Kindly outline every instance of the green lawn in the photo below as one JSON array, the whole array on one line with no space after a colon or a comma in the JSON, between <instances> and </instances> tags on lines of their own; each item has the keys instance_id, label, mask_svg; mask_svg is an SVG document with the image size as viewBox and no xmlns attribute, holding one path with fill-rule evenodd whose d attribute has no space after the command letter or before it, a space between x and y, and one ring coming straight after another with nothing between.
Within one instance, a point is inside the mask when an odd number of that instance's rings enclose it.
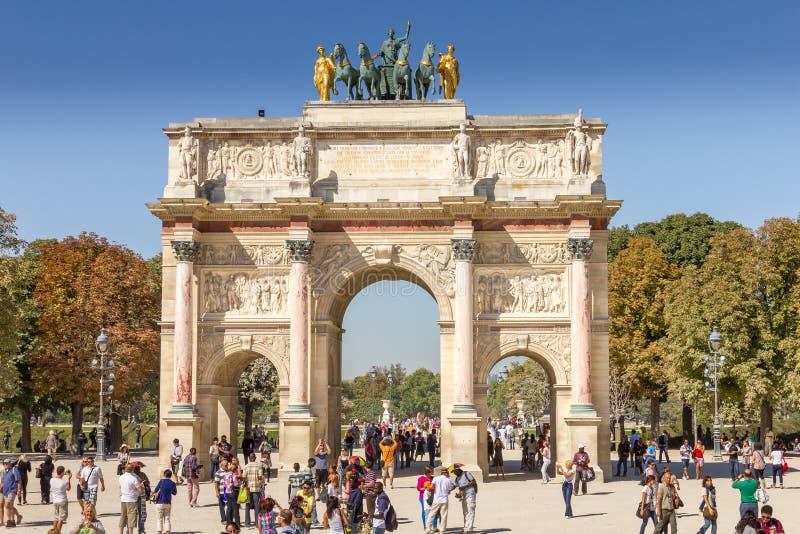
<instances>
[{"instance_id":1,"label":"green lawn","mask_svg":"<svg viewBox=\"0 0 800 534\"><path fill-rule=\"evenodd\" d=\"M69 444L68 436L71 431L71 425L63 424L51 424L45 427L31 426L31 441L32 445L39 439L43 444L50 430L62 431L61 438L66 440ZM157 445L157 425L142 424L142 448L156 449ZM0 437L1 439L7 427L11 431L10 448L11 452L19 452L15 445L21 436L21 424L4 421L0 423ZM123 424L122 428L123 432L123 441L131 447L133 447L136 441L134 431L135 425L129 425ZM89 434L94 427L88 425L84 425L83 430L86 434L88 439ZM0 449L2 443L0 440Z\"/></svg>"}]
</instances>

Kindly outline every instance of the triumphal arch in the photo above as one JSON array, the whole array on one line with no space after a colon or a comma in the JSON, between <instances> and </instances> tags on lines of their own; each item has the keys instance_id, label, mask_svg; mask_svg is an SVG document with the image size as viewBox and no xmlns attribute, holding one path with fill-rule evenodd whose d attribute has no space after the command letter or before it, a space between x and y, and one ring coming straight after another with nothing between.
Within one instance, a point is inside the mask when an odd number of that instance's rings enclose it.
<instances>
[{"instance_id":1,"label":"triumphal arch","mask_svg":"<svg viewBox=\"0 0 800 534\"><path fill-rule=\"evenodd\" d=\"M577 113L548 115L471 115L462 100L306 101L301 116L286 118L200 118L188 123L172 123L164 130L169 144L168 181L162 198L147 207L162 221L163 273L160 451L165 464L175 437L204 454L213 435L237 436L237 379L252 360L265 355L276 367L280 381L280 463L303 462L319 437L340 441L342 321L349 302L360 289L379 280L406 280L421 286L435 301L439 310L443 463L460 462L486 473L487 380L491 367L505 356L525 355L541 363L550 380L554 453L561 462L583 442L601 471L609 469L608 391L607 226L622 202L607 199L601 174L604 122Z\"/></svg>"}]
</instances>

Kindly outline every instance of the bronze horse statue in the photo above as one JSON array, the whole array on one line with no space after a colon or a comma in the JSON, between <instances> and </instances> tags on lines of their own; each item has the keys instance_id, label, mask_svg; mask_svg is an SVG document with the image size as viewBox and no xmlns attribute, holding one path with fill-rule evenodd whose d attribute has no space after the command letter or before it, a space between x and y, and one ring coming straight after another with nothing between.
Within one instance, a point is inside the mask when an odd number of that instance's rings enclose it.
<instances>
[{"instance_id":1,"label":"bronze horse statue","mask_svg":"<svg viewBox=\"0 0 800 534\"><path fill-rule=\"evenodd\" d=\"M435 51L435 44L430 40L424 48L419 65L414 74L414 81L418 100L425 100L430 89L435 96L435 68L432 61Z\"/></svg>"},{"instance_id":2,"label":"bronze horse statue","mask_svg":"<svg viewBox=\"0 0 800 534\"><path fill-rule=\"evenodd\" d=\"M333 89L335 95L339 95L336 86L336 81L342 81L347 87L347 100L355 99L354 90L358 90L359 80L359 71L354 68L350 63L344 46L340 43L336 43L333 50L334 62L336 68L335 73Z\"/></svg>"},{"instance_id":3,"label":"bronze horse statue","mask_svg":"<svg viewBox=\"0 0 800 534\"><path fill-rule=\"evenodd\" d=\"M380 96L380 75L378 70L374 63L377 54L374 56L371 55L369 49L365 43L361 42L358 46L358 54L361 59L359 74L358 90L357 91L359 99L363 98L363 95L361 83L363 82L367 89L368 97L371 100L377 100Z\"/></svg>"},{"instance_id":4,"label":"bronze horse statue","mask_svg":"<svg viewBox=\"0 0 800 534\"><path fill-rule=\"evenodd\" d=\"M393 74L395 82L397 86L396 97L397 100L404 99L412 99L412 72L408 62L408 57L410 50L410 45L406 41L399 49L397 59L394 66Z\"/></svg>"}]
</instances>

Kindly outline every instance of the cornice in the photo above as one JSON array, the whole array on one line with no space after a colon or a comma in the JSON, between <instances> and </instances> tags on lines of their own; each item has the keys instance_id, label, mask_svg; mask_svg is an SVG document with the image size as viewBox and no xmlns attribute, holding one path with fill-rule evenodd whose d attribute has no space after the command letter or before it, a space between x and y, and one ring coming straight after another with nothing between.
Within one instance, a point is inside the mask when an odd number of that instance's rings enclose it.
<instances>
[{"instance_id":1,"label":"cornice","mask_svg":"<svg viewBox=\"0 0 800 534\"><path fill-rule=\"evenodd\" d=\"M294 218L304 218L310 221L366 221L381 220L404 221L451 221L458 218L470 218L474 220L496 220L511 219L516 220L567 219L577 216L596 218L611 218L622 205L622 200L608 200L598 195L559 195L554 200L542 201L489 201L484 197L440 197L439 202L325 202L320 198L279 198L273 203L228 203L212 204L204 199L159 199L158 203L146 204L151 213L163 221L168 222L183 218L191 218L197 221L278 221L287 223Z\"/></svg>"}]
</instances>

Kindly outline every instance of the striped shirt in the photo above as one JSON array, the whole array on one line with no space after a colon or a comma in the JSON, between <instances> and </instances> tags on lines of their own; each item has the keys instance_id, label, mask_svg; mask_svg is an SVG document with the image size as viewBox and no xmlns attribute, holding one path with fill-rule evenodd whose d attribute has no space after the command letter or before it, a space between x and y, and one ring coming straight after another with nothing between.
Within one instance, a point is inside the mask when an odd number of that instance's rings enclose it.
<instances>
[{"instance_id":1,"label":"striped shirt","mask_svg":"<svg viewBox=\"0 0 800 534\"><path fill-rule=\"evenodd\" d=\"M365 473L363 485L376 482L377 478L377 471L370 469ZM367 495L375 495L375 490L374 486L370 487L365 487L363 492Z\"/></svg>"},{"instance_id":2,"label":"striped shirt","mask_svg":"<svg viewBox=\"0 0 800 534\"><path fill-rule=\"evenodd\" d=\"M263 483L264 470L260 462L251 462L246 465L243 473L247 484L248 490L252 493L257 493L261 491Z\"/></svg>"}]
</instances>

